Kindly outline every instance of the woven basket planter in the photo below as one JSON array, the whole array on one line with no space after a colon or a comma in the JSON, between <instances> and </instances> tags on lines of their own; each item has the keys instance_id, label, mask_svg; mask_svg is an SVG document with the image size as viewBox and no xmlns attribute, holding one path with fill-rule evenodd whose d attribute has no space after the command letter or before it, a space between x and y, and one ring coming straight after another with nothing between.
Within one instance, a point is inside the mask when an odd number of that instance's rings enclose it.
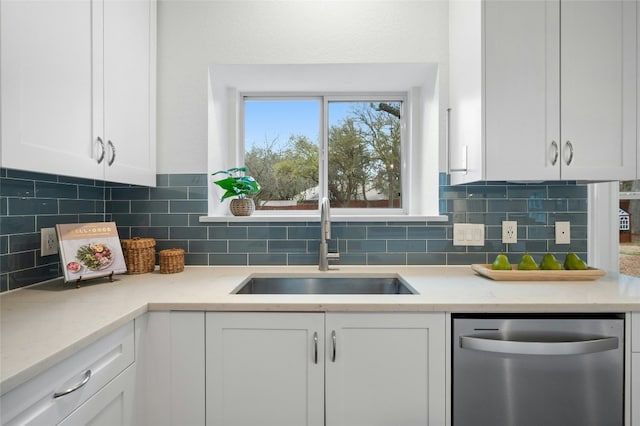
<instances>
[{"instance_id":1,"label":"woven basket planter","mask_svg":"<svg viewBox=\"0 0 640 426\"><path fill-rule=\"evenodd\" d=\"M255 205L253 199L247 198L237 198L231 200L230 205L230 209L231 213L235 216L249 216L253 213L255 209Z\"/></svg>"},{"instance_id":2,"label":"woven basket planter","mask_svg":"<svg viewBox=\"0 0 640 426\"><path fill-rule=\"evenodd\" d=\"M154 271L155 267L155 239L151 238L141 238L136 237L126 240L122 240L121 244L127 268L127 274L140 274Z\"/></svg>"},{"instance_id":3,"label":"woven basket planter","mask_svg":"<svg viewBox=\"0 0 640 426\"><path fill-rule=\"evenodd\" d=\"M184 249L166 249L160 251L159 255L160 273L165 274L176 273L184 271Z\"/></svg>"}]
</instances>

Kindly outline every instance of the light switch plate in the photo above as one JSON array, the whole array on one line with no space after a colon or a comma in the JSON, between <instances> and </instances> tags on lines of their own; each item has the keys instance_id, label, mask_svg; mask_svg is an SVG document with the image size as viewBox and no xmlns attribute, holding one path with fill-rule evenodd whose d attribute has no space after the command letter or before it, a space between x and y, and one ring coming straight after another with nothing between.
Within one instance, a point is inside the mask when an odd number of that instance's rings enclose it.
<instances>
[{"instance_id":1,"label":"light switch plate","mask_svg":"<svg viewBox=\"0 0 640 426\"><path fill-rule=\"evenodd\" d=\"M555 222L555 234L556 244L570 244L570 222L566 221L561 221L559 222Z\"/></svg>"},{"instance_id":2,"label":"light switch plate","mask_svg":"<svg viewBox=\"0 0 640 426\"><path fill-rule=\"evenodd\" d=\"M476 224L454 223L453 228L453 246L484 246L484 224Z\"/></svg>"}]
</instances>

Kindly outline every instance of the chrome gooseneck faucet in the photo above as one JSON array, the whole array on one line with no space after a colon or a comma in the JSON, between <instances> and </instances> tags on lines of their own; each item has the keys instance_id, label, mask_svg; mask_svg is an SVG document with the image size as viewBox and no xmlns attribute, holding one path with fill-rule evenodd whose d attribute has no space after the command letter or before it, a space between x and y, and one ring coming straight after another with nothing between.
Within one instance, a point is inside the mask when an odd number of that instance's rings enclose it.
<instances>
[{"instance_id":1,"label":"chrome gooseneck faucet","mask_svg":"<svg viewBox=\"0 0 640 426\"><path fill-rule=\"evenodd\" d=\"M328 250L327 240L331 239L331 229L330 206L329 200L327 197L323 197L321 203L320 210L321 232L321 237L319 249L319 270L324 271L329 270L329 261L339 259L339 253L329 253Z\"/></svg>"}]
</instances>

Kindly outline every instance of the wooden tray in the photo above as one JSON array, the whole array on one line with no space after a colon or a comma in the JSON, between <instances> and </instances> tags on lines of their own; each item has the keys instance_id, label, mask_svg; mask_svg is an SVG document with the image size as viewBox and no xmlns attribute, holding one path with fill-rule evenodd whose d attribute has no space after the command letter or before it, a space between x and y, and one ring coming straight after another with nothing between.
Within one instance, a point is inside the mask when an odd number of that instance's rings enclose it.
<instances>
[{"instance_id":1,"label":"wooden tray","mask_svg":"<svg viewBox=\"0 0 640 426\"><path fill-rule=\"evenodd\" d=\"M477 273L488 278L498 281L590 281L595 280L602 276L606 275L605 271L595 268L589 268L586 270L518 270L516 265L512 265L512 270L493 270L490 264L472 264L471 268Z\"/></svg>"}]
</instances>

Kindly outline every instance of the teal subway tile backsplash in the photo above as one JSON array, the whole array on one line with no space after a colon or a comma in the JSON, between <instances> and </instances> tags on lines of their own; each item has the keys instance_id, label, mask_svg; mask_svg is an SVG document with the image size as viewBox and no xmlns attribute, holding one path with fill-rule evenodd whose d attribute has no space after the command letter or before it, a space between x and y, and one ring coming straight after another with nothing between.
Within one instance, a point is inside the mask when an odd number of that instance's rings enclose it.
<instances>
[{"instance_id":1,"label":"teal subway tile backsplash","mask_svg":"<svg viewBox=\"0 0 640 426\"><path fill-rule=\"evenodd\" d=\"M59 255L41 257L40 252L40 229L44 227L52 227L59 223L73 223L105 220L105 192L104 183L89 179L80 179L8 169L0 169L0 207L0 246L0 291L7 291L50 279L57 278L62 275L59 265Z\"/></svg>"},{"instance_id":2,"label":"teal subway tile backsplash","mask_svg":"<svg viewBox=\"0 0 640 426\"><path fill-rule=\"evenodd\" d=\"M117 223L120 238L151 237L156 239L156 249L183 248L186 252L185 263L189 265L312 265L317 263L320 228L318 222L231 222L201 223L198 218L207 212L208 174L160 174L156 176L157 188L151 188L5 169L0 170L0 292L61 276L58 255L41 257L39 251L40 228L66 223L112 220ZM428 265L486 263L505 248L501 242L501 221L518 220L519 243L508 246L510 253L530 252L538 258L548 251L558 254L573 250L583 257L587 256L587 187L573 182L548 182L529 184L490 182L451 186L447 174L440 174L440 213L449 217L449 222L333 222L330 250L340 250L339 264L348 265L384 264L391 265ZM452 227L453 222L485 223L485 245L481 247L453 246ZM571 220L572 241L570 245L555 246L554 222Z\"/></svg>"}]
</instances>

